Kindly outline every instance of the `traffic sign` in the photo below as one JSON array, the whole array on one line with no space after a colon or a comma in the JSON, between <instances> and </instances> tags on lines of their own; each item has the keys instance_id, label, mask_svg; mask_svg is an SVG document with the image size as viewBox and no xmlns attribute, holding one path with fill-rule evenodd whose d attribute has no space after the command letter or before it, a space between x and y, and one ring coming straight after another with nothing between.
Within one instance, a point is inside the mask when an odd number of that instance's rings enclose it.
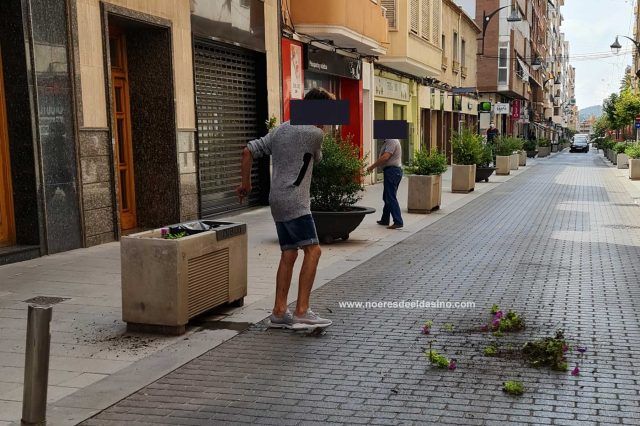
<instances>
[{"instance_id":1,"label":"traffic sign","mask_svg":"<svg viewBox=\"0 0 640 426\"><path fill-rule=\"evenodd\" d=\"M635 123L635 127L636 129L640 129L640 121L636 121Z\"/></svg>"}]
</instances>

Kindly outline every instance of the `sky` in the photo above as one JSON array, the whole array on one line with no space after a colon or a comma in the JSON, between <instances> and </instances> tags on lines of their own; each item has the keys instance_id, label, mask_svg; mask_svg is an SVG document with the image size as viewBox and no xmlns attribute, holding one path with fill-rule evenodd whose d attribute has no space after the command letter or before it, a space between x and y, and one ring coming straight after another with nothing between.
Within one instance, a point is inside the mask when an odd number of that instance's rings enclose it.
<instances>
[{"instance_id":1,"label":"sky","mask_svg":"<svg viewBox=\"0 0 640 426\"><path fill-rule=\"evenodd\" d=\"M585 54L602 53L612 52L609 46L613 43L616 35L624 35L633 38L634 8L634 0L565 0L565 5L560 9L565 19L561 28L570 44L570 62L576 69L576 101L579 109L602 104L602 100L610 94L619 90L620 82L624 75L625 67L632 63L631 54L610 55L603 58L585 60ZM632 41L619 37L623 50L630 51L633 46Z\"/></svg>"}]
</instances>

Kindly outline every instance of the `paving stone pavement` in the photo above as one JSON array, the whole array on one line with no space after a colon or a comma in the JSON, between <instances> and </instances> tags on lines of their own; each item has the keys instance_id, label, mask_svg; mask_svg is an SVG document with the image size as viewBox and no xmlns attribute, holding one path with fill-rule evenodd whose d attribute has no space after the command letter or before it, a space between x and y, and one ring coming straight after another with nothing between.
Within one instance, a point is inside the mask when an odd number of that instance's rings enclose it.
<instances>
[{"instance_id":1,"label":"paving stone pavement","mask_svg":"<svg viewBox=\"0 0 640 426\"><path fill-rule=\"evenodd\" d=\"M598 155L566 153L540 163L535 169L506 183L312 293L316 310L335 321L324 337L308 337L300 333L268 330L260 323L85 422L89 425L128 424L166 424L205 425L230 423L279 424L343 423L348 424L640 424L640 213L622 183ZM485 358L481 350L490 343L519 345L533 338L550 336L561 328L572 345L587 345L587 354L568 353L570 366L580 365L580 376L529 367L520 359ZM406 300L473 301L475 309L340 309L338 301L400 301ZM499 338L478 331L493 303L516 310L524 316L527 330ZM431 368L423 353L430 346L459 363L456 371ZM511 379L521 380L528 391L521 397L508 396L501 391L502 382ZM431 336L420 335L420 325L430 318L434 323Z\"/></svg>"}]
</instances>

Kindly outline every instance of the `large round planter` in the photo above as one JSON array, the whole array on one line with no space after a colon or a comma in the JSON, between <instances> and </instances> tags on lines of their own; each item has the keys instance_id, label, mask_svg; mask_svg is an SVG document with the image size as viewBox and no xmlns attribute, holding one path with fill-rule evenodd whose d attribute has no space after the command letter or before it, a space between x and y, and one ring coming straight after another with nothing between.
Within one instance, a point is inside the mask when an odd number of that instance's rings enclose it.
<instances>
[{"instance_id":1,"label":"large round planter","mask_svg":"<svg viewBox=\"0 0 640 426\"><path fill-rule=\"evenodd\" d=\"M476 165L475 164L471 165L452 165L452 184L451 189L453 193L467 193L473 191L475 188L475 173Z\"/></svg>"},{"instance_id":2,"label":"large round planter","mask_svg":"<svg viewBox=\"0 0 640 426\"><path fill-rule=\"evenodd\" d=\"M312 214L316 227L318 237L321 243L329 244L338 239L347 240L351 232L355 230L361 223L366 215L376 212L375 208L354 206L349 211L333 212L313 211Z\"/></svg>"},{"instance_id":3,"label":"large round planter","mask_svg":"<svg viewBox=\"0 0 640 426\"><path fill-rule=\"evenodd\" d=\"M491 167L484 167L476 166L476 170L475 181L478 182L484 181L487 182L489 181L489 177L493 174L496 169L497 168Z\"/></svg>"},{"instance_id":4,"label":"large round planter","mask_svg":"<svg viewBox=\"0 0 640 426\"><path fill-rule=\"evenodd\" d=\"M526 151L526 154L528 158L535 158L538 153L537 149L532 151Z\"/></svg>"},{"instance_id":5,"label":"large round planter","mask_svg":"<svg viewBox=\"0 0 640 426\"><path fill-rule=\"evenodd\" d=\"M429 213L440 208L441 203L442 185L442 179L441 175L408 175L408 209L409 213Z\"/></svg>"}]
</instances>

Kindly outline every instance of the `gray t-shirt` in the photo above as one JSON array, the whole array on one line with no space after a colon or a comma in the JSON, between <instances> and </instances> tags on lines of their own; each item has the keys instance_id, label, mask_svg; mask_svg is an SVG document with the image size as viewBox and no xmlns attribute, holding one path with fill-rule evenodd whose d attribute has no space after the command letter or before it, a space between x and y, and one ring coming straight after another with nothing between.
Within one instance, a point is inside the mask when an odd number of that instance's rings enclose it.
<instances>
[{"instance_id":1,"label":"gray t-shirt","mask_svg":"<svg viewBox=\"0 0 640 426\"><path fill-rule=\"evenodd\" d=\"M379 166L384 169L385 167L394 166L401 167L402 150L400 142L398 139L386 139L380 151L380 157L385 153L391 153L391 157L384 163Z\"/></svg>"},{"instance_id":2,"label":"gray t-shirt","mask_svg":"<svg viewBox=\"0 0 640 426\"><path fill-rule=\"evenodd\" d=\"M323 131L315 126L299 125L291 125L286 121L264 137L248 142L247 147L254 158L259 158L265 155L272 155L272 172L271 187L269 199L272 215L275 221L282 222L291 220L311 213L310 206L310 185L314 163L320 161L322 156L321 149L323 137Z\"/></svg>"}]
</instances>

